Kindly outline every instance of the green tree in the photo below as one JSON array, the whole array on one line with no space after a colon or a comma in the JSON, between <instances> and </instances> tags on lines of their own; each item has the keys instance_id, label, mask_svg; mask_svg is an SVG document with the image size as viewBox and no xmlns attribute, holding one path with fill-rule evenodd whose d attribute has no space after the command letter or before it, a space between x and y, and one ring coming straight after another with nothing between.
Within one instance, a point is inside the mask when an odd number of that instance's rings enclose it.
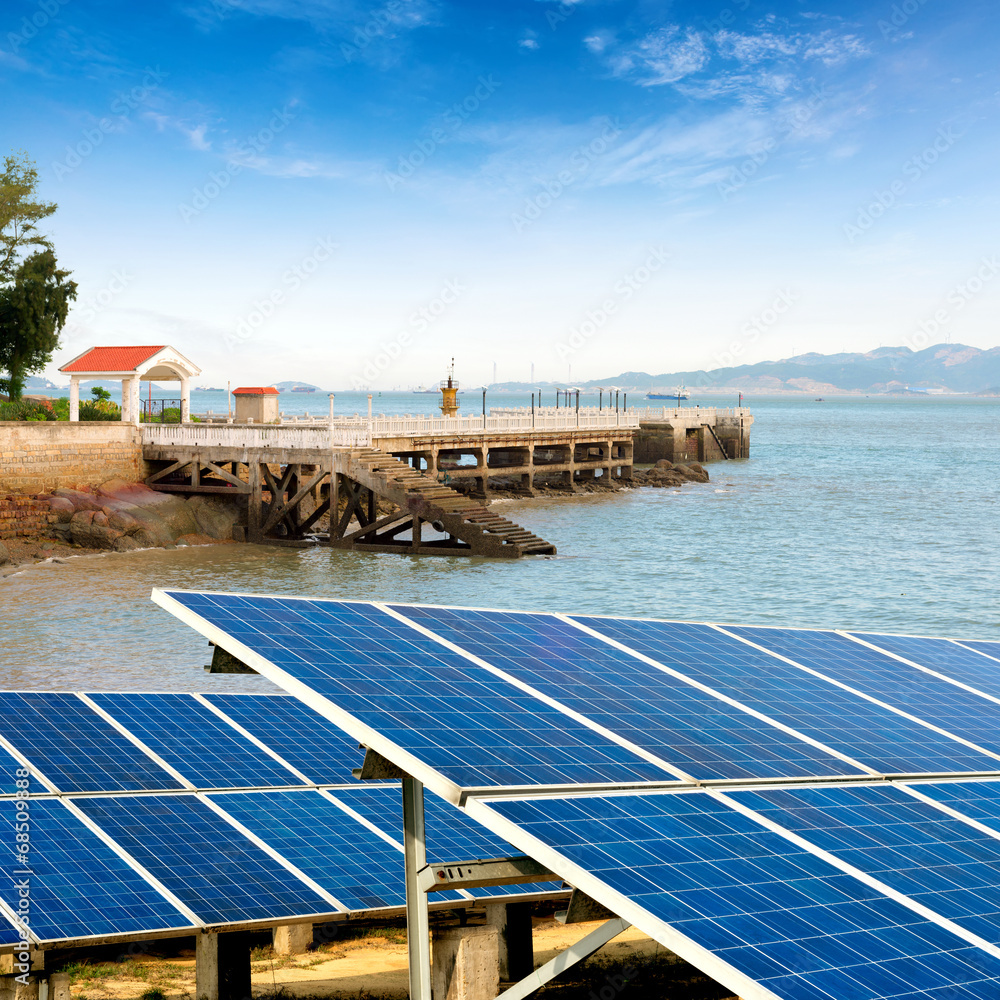
<instances>
[{"instance_id":1,"label":"green tree","mask_svg":"<svg viewBox=\"0 0 1000 1000\"><path fill-rule=\"evenodd\" d=\"M110 391L105 388L99 386L91 387L91 393L95 400L100 401L107 401L111 399Z\"/></svg>"},{"instance_id":2,"label":"green tree","mask_svg":"<svg viewBox=\"0 0 1000 1000\"><path fill-rule=\"evenodd\" d=\"M12 281L23 254L29 250L53 249L50 240L38 230L38 223L55 212L58 205L39 201L36 192L38 174L33 163L24 152L5 156L3 172L0 176L0 284Z\"/></svg>"},{"instance_id":3,"label":"green tree","mask_svg":"<svg viewBox=\"0 0 1000 1000\"><path fill-rule=\"evenodd\" d=\"M48 363L59 342L59 335L66 321L70 301L76 298L77 283L68 280L70 272L59 269L51 242L38 228L38 223L56 212L56 204L39 201L37 194L38 172L26 153L7 155L0 176L0 389L15 400L20 399L27 375L40 370Z\"/></svg>"},{"instance_id":4,"label":"green tree","mask_svg":"<svg viewBox=\"0 0 1000 1000\"><path fill-rule=\"evenodd\" d=\"M77 284L67 279L70 272L58 269L55 254L50 250L44 250L27 258L15 271L13 282L0 288L0 369L7 375L0 379L0 387L11 399L20 400L27 375L44 368L58 344L59 335L66 321L70 301L76 298Z\"/></svg>"}]
</instances>

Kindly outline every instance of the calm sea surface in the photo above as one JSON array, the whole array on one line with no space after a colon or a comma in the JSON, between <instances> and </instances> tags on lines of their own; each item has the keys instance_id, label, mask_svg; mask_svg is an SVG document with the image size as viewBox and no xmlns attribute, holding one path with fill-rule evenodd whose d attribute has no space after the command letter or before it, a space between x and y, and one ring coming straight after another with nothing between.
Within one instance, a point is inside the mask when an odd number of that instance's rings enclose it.
<instances>
[{"instance_id":1,"label":"calm sea surface","mask_svg":"<svg viewBox=\"0 0 1000 1000\"><path fill-rule=\"evenodd\" d=\"M558 546L559 557L511 562L235 546L94 556L34 567L0 580L2 687L48 689L269 690L263 678L208 675L201 668L210 658L206 642L149 601L151 587L223 590L747 623L856 628L1000 640L1000 400L836 398L820 403L805 399L750 397L748 404L755 416L750 461L711 464L712 482L675 491L644 489L613 495L504 503L502 512ZM374 399L375 413L430 412L433 397L385 394ZM286 412L326 412L327 398L320 394L281 397ZM192 410L225 412L225 394L194 394ZM344 393L335 398L338 413L365 412L366 397ZM491 405L524 405L526 397L495 394ZM462 410L479 412L482 396L466 393ZM702 405L734 405L735 399L698 397Z\"/></svg>"}]
</instances>

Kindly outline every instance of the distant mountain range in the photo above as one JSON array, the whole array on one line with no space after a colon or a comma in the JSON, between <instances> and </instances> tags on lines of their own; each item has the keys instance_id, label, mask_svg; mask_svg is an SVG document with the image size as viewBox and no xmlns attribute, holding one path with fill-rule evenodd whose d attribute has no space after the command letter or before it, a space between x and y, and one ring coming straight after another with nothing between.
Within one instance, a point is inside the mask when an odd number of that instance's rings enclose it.
<instances>
[{"instance_id":1,"label":"distant mountain range","mask_svg":"<svg viewBox=\"0 0 1000 1000\"><path fill-rule=\"evenodd\" d=\"M884 347L868 353L805 354L781 360L710 370L678 371L653 374L642 371L630 371L606 378L577 383L581 388L616 387L631 391L668 390L683 385L694 392L730 389L763 393L805 392L812 393L908 394L915 392L960 393L1000 395L1000 347L984 350L959 344L941 344L918 351L903 347ZM503 383L503 388L532 389L530 383Z\"/></svg>"}]
</instances>

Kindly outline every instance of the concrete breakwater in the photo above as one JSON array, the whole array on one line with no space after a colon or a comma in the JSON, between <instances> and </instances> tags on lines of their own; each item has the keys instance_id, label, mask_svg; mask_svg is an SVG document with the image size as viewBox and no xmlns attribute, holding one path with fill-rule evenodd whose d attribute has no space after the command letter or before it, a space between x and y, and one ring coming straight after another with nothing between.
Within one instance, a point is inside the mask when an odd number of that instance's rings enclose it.
<instances>
[{"instance_id":1,"label":"concrete breakwater","mask_svg":"<svg viewBox=\"0 0 1000 1000\"><path fill-rule=\"evenodd\" d=\"M232 541L234 524L246 517L245 504L224 497L194 496L186 499L154 491L141 484L114 479L95 487L59 488L32 496L12 495L0 500L0 564L100 551L126 552L143 548L206 544Z\"/></svg>"}]
</instances>

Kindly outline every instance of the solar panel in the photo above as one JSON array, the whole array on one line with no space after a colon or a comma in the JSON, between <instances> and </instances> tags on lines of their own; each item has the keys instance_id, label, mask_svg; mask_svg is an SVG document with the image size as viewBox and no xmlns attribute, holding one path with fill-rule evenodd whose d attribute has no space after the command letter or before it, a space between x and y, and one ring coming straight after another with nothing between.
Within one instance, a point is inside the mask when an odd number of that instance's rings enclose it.
<instances>
[{"instance_id":1,"label":"solar panel","mask_svg":"<svg viewBox=\"0 0 1000 1000\"><path fill-rule=\"evenodd\" d=\"M402 854L398 847L392 846L317 791L299 790L244 793L214 793L210 798L225 811L319 884L351 911L405 906ZM393 798L398 801L401 795L397 789L383 789L394 792Z\"/></svg>"},{"instance_id":2,"label":"solar panel","mask_svg":"<svg viewBox=\"0 0 1000 1000\"><path fill-rule=\"evenodd\" d=\"M517 678L696 779L814 776L864 773L860 768L667 673L552 615L440 608L395 606L397 612Z\"/></svg>"},{"instance_id":3,"label":"solar panel","mask_svg":"<svg viewBox=\"0 0 1000 1000\"><path fill-rule=\"evenodd\" d=\"M431 864L507 857L519 853L516 848L468 816L464 811L439 798L428 796L425 800L425 817L427 862ZM362 816L389 836L398 841L401 837L402 823L402 801L399 787L362 786L331 792L334 798ZM559 882L546 882L527 885L493 886L468 890L469 894L477 898L491 898L507 895L558 891L563 885ZM437 892L434 899L451 897L450 892ZM399 874L401 892L403 870L400 858Z\"/></svg>"},{"instance_id":4,"label":"solar panel","mask_svg":"<svg viewBox=\"0 0 1000 1000\"><path fill-rule=\"evenodd\" d=\"M898 786L866 786L782 789L730 793L730 797L824 850L994 944L1000 942L1000 840L917 799Z\"/></svg>"},{"instance_id":5,"label":"solar panel","mask_svg":"<svg viewBox=\"0 0 1000 1000\"><path fill-rule=\"evenodd\" d=\"M0 946L14 945L18 943L22 940L20 932L5 919L0 918Z\"/></svg>"},{"instance_id":6,"label":"solar panel","mask_svg":"<svg viewBox=\"0 0 1000 1000\"><path fill-rule=\"evenodd\" d=\"M197 788L255 787L301 785L305 781L251 742L189 694L127 694L103 692L91 695L95 703L105 710Z\"/></svg>"},{"instance_id":7,"label":"solar panel","mask_svg":"<svg viewBox=\"0 0 1000 1000\"><path fill-rule=\"evenodd\" d=\"M574 616L576 621L616 641L700 681L857 760L882 773L906 773L987 772L998 770L998 759L969 748L939 732L887 710L706 625L671 622Z\"/></svg>"},{"instance_id":8,"label":"solar panel","mask_svg":"<svg viewBox=\"0 0 1000 1000\"><path fill-rule=\"evenodd\" d=\"M30 692L0 692L0 734L61 790L70 792L160 790L181 788L182 784L72 693Z\"/></svg>"},{"instance_id":9,"label":"solar panel","mask_svg":"<svg viewBox=\"0 0 1000 1000\"><path fill-rule=\"evenodd\" d=\"M22 877L11 864L5 865L5 877L0 883L0 898L16 912L19 900L19 880L26 878L30 904L29 916L31 931L42 941L95 937L193 927L192 921L178 910L57 799L36 798L30 800L30 872ZM13 806L4 809L13 824Z\"/></svg>"},{"instance_id":10,"label":"solar panel","mask_svg":"<svg viewBox=\"0 0 1000 1000\"><path fill-rule=\"evenodd\" d=\"M751 980L780 997L798 1000L938 997L995 998L1000 960L838 868L701 792L477 801L476 813L494 814L534 857L563 864L571 881L733 989L749 992Z\"/></svg>"},{"instance_id":11,"label":"solar panel","mask_svg":"<svg viewBox=\"0 0 1000 1000\"><path fill-rule=\"evenodd\" d=\"M1000 727L996 725L997 704L926 673L916 670L887 655L880 653L835 632L769 628L734 627L728 631L757 643L910 714L929 722L958 737L972 742L1000 758Z\"/></svg>"},{"instance_id":12,"label":"solar panel","mask_svg":"<svg viewBox=\"0 0 1000 1000\"><path fill-rule=\"evenodd\" d=\"M1000 663L966 646L948 639L911 636L851 633L860 639L925 667L929 668L1000 699Z\"/></svg>"},{"instance_id":13,"label":"solar panel","mask_svg":"<svg viewBox=\"0 0 1000 1000\"><path fill-rule=\"evenodd\" d=\"M78 807L206 923L232 923L331 913L331 904L240 833L203 802L191 795L100 797L75 800Z\"/></svg>"},{"instance_id":14,"label":"solar panel","mask_svg":"<svg viewBox=\"0 0 1000 1000\"><path fill-rule=\"evenodd\" d=\"M1000 661L1000 642L995 641L961 640L961 644L976 650L983 654Z\"/></svg>"},{"instance_id":15,"label":"solar panel","mask_svg":"<svg viewBox=\"0 0 1000 1000\"><path fill-rule=\"evenodd\" d=\"M289 680L309 704L341 725L348 716L371 733L376 746L382 739L407 752L453 787L552 783L670 781L673 775L482 668L385 612L371 606L338 602L196 594L169 590L164 598L198 619L213 635L242 644L241 652L265 673ZM322 697L310 702L306 688Z\"/></svg>"},{"instance_id":16,"label":"solar panel","mask_svg":"<svg viewBox=\"0 0 1000 1000\"><path fill-rule=\"evenodd\" d=\"M283 695L225 694L207 694L204 698L253 735L276 751L280 756L316 784L334 784L353 783L352 770L363 765L364 751L359 749L357 740L351 739L341 729L297 699Z\"/></svg>"},{"instance_id":17,"label":"solar panel","mask_svg":"<svg viewBox=\"0 0 1000 1000\"><path fill-rule=\"evenodd\" d=\"M987 780L976 781L920 782L909 786L916 792L959 812L965 816L994 828L1000 833L1000 782Z\"/></svg>"}]
</instances>

